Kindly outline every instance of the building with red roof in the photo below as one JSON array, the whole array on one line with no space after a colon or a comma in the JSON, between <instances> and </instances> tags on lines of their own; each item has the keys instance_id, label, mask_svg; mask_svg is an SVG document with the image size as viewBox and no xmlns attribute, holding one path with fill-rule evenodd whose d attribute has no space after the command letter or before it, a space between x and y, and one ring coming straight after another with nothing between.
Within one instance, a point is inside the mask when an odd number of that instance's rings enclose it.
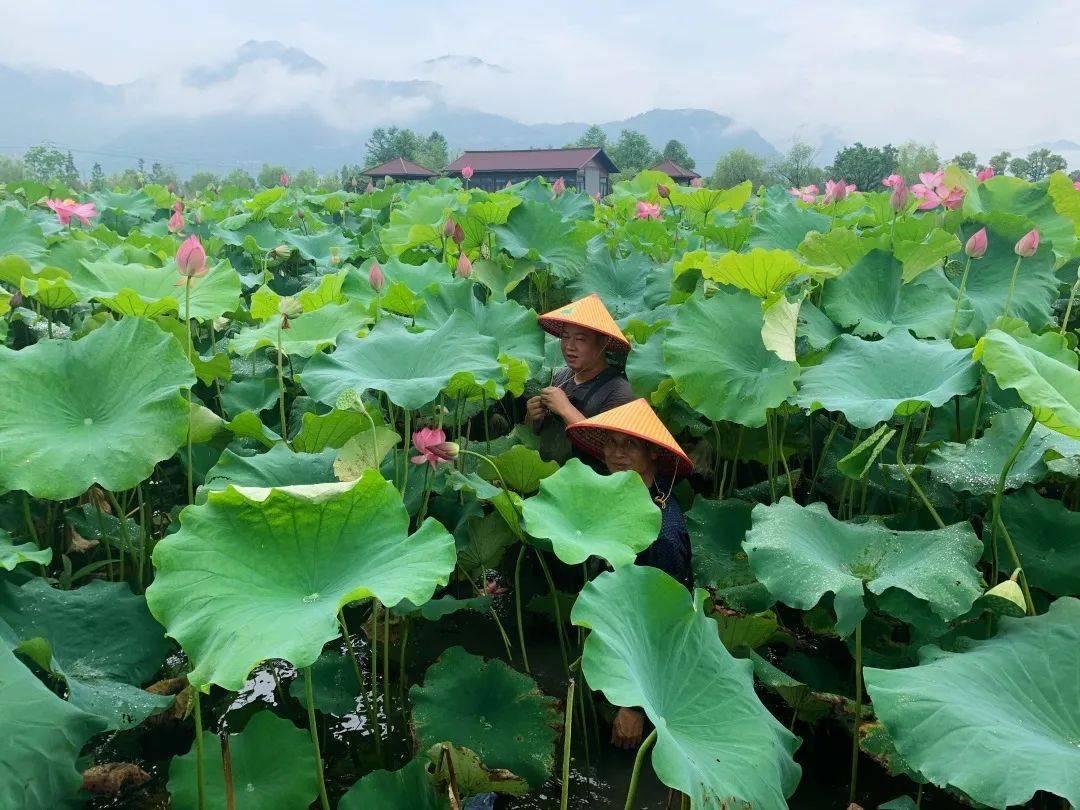
<instances>
[{"instance_id":1,"label":"building with red roof","mask_svg":"<svg viewBox=\"0 0 1080 810\"><path fill-rule=\"evenodd\" d=\"M666 159L651 167L652 170L663 172L681 185L689 185L693 179L700 179L701 176L695 172L684 168L670 159Z\"/></svg>"},{"instance_id":2,"label":"building with red roof","mask_svg":"<svg viewBox=\"0 0 1080 810\"><path fill-rule=\"evenodd\" d=\"M467 166L473 169L470 185L490 191L501 189L508 183L515 183L540 176L551 182L562 176L568 189L572 187L591 195L598 194L605 196L611 192L609 175L619 172L618 168L601 147L579 148L506 150L468 150L447 166L446 173L451 176L462 177L462 169Z\"/></svg>"},{"instance_id":3,"label":"building with red roof","mask_svg":"<svg viewBox=\"0 0 1080 810\"><path fill-rule=\"evenodd\" d=\"M414 180L429 180L439 177L438 173L402 157L396 157L384 163L363 170L361 174L376 180L383 179L389 177L396 181L404 182Z\"/></svg>"}]
</instances>

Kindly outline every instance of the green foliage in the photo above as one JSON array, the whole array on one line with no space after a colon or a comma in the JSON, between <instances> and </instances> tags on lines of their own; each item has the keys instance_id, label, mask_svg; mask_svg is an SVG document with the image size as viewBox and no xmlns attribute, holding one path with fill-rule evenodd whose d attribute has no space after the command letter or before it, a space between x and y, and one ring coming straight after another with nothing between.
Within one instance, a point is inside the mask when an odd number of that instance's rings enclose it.
<instances>
[{"instance_id":1,"label":"green foliage","mask_svg":"<svg viewBox=\"0 0 1080 810\"><path fill-rule=\"evenodd\" d=\"M695 169L696 164L686 148L681 142L675 139L671 139L665 145L661 153L662 159L670 160L685 169L692 171Z\"/></svg>"},{"instance_id":2,"label":"green foliage","mask_svg":"<svg viewBox=\"0 0 1080 810\"><path fill-rule=\"evenodd\" d=\"M658 162L659 154L652 146L646 137L635 130L623 129L615 142L607 145L606 151L618 168L621 175L630 176L646 169Z\"/></svg>"},{"instance_id":3,"label":"green foliage","mask_svg":"<svg viewBox=\"0 0 1080 810\"><path fill-rule=\"evenodd\" d=\"M828 172L833 178L842 179L849 183L853 183L861 190L870 191L879 189L882 179L898 171L900 155L899 149L888 144L882 147L868 147L859 142L839 149Z\"/></svg>"},{"instance_id":4,"label":"green foliage","mask_svg":"<svg viewBox=\"0 0 1080 810\"><path fill-rule=\"evenodd\" d=\"M717 161L710 179L710 185L717 188L727 188L748 181L755 187L771 184L773 178L766 165L765 159L742 148L737 148L724 155Z\"/></svg>"}]
</instances>

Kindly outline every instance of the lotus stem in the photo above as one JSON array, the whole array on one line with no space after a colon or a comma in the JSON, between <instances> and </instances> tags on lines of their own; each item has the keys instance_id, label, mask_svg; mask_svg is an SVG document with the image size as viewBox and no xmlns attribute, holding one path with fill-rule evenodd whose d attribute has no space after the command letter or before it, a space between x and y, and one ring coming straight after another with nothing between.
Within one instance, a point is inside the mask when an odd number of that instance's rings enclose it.
<instances>
[{"instance_id":1,"label":"lotus stem","mask_svg":"<svg viewBox=\"0 0 1080 810\"><path fill-rule=\"evenodd\" d=\"M390 714L390 679L389 670L390 648L390 611L388 607L383 610L383 643L384 647L383 652L383 687L384 709L388 719Z\"/></svg>"},{"instance_id":2,"label":"lotus stem","mask_svg":"<svg viewBox=\"0 0 1080 810\"><path fill-rule=\"evenodd\" d=\"M570 768L575 682L575 678L569 678L564 716L564 736L562 766L562 777L560 810L567 810L569 791L569 772Z\"/></svg>"},{"instance_id":3,"label":"lotus stem","mask_svg":"<svg viewBox=\"0 0 1080 810\"><path fill-rule=\"evenodd\" d=\"M140 529L140 542L139 565L137 573L137 582L139 591L144 593L144 569L146 565L147 550L151 541L148 511L145 501L143 487L141 483L137 488L138 505Z\"/></svg>"},{"instance_id":4,"label":"lotus stem","mask_svg":"<svg viewBox=\"0 0 1080 810\"><path fill-rule=\"evenodd\" d=\"M1011 451L1005 462L999 475L992 502L992 529L1000 529L1015 568L1020 569L1020 583L1024 594L1028 615L1036 615L1025 573L1017 551L1001 517L1000 510L1001 504L1008 474L1020 452L1030 436L1037 421L1033 413L1024 432Z\"/></svg>"},{"instance_id":5,"label":"lotus stem","mask_svg":"<svg viewBox=\"0 0 1080 810\"><path fill-rule=\"evenodd\" d=\"M303 668L305 684L305 695L311 740L315 758L320 800L322 810L331 810L326 790L321 752L316 721L311 671L311 666Z\"/></svg>"},{"instance_id":6,"label":"lotus stem","mask_svg":"<svg viewBox=\"0 0 1080 810\"><path fill-rule=\"evenodd\" d=\"M404 704L406 689L406 648L411 622L410 617L405 617L403 621L403 626L402 637L400 642L399 659L399 695L404 708Z\"/></svg>"},{"instance_id":7,"label":"lotus stem","mask_svg":"<svg viewBox=\"0 0 1080 810\"><path fill-rule=\"evenodd\" d=\"M448 777L448 789L451 806L451 810L461 810L461 803L458 789L455 769L452 760L450 744L444 742L441 749L440 762L444 760L446 764Z\"/></svg>"},{"instance_id":8,"label":"lotus stem","mask_svg":"<svg viewBox=\"0 0 1080 810\"><path fill-rule=\"evenodd\" d=\"M624 810L631 810L633 807L642 765L644 761L645 755L655 741L657 736L657 730L654 728L641 744L635 757L633 769L625 803L624 804Z\"/></svg>"},{"instance_id":9,"label":"lotus stem","mask_svg":"<svg viewBox=\"0 0 1080 810\"><path fill-rule=\"evenodd\" d=\"M520 581L521 569L526 549L526 545L522 542L515 566L514 575L515 602L517 627L520 649L526 674L532 675L526 649L526 639L523 627L522 604Z\"/></svg>"},{"instance_id":10,"label":"lotus stem","mask_svg":"<svg viewBox=\"0 0 1080 810\"><path fill-rule=\"evenodd\" d=\"M968 255L961 278L961 280L953 313L950 324L949 341L954 337L957 323L959 310L965 291L970 269L973 260Z\"/></svg>"},{"instance_id":11,"label":"lotus stem","mask_svg":"<svg viewBox=\"0 0 1080 810\"><path fill-rule=\"evenodd\" d=\"M548 585L553 602L553 610L555 617L557 632L564 671L569 671L567 644L562 621L558 598L558 593L543 555L541 549L534 549Z\"/></svg>"},{"instance_id":12,"label":"lotus stem","mask_svg":"<svg viewBox=\"0 0 1080 810\"><path fill-rule=\"evenodd\" d=\"M786 437L786 432L789 416L785 414L779 436L778 443L778 449L781 463L784 469L787 480L789 497L794 501L795 498L791 473L783 447L784 438Z\"/></svg>"},{"instance_id":13,"label":"lotus stem","mask_svg":"<svg viewBox=\"0 0 1080 810\"><path fill-rule=\"evenodd\" d=\"M723 483L720 478L721 450L722 442L718 424L717 422L711 421L712 428L715 438L715 456L713 466L714 498L720 498L723 490Z\"/></svg>"},{"instance_id":14,"label":"lotus stem","mask_svg":"<svg viewBox=\"0 0 1080 810\"><path fill-rule=\"evenodd\" d=\"M370 702L376 717L376 725L375 730L378 735L378 708L377 704L378 690L377 684L378 664L378 635L380 604L378 599L372 597L372 610L369 620L372 629L369 634L370 650L370 673L371 677L370 688Z\"/></svg>"},{"instance_id":15,"label":"lotus stem","mask_svg":"<svg viewBox=\"0 0 1080 810\"><path fill-rule=\"evenodd\" d=\"M862 623L860 619L855 628L855 710L853 726L853 739L851 759L850 787L849 792L849 805L856 802L859 750L859 732L861 719L862 693L863 686L862 677Z\"/></svg>"},{"instance_id":16,"label":"lotus stem","mask_svg":"<svg viewBox=\"0 0 1080 810\"><path fill-rule=\"evenodd\" d=\"M919 783L917 789L916 800L915 805L917 810L921 807L921 803L923 794L924 786L922 783Z\"/></svg>"},{"instance_id":17,"label":"lotus stem","mask_svg":"<svg viewBox=\"0 0 1080 810\"><path fill-rule=\"evenodd\" d=\"M1078 275L1078 281L1071 287L1067 306L1063 318L1062 325L1059 334L1063 336L1067 333L1070 318L1075 298L1080 290L1080 275Z\"/></svg>"},{"instance_id":18,"label":"lotus stem","mask_svg":"<svg viewBox=\"0 0 1080 810\"><path fill-rule=\"evenodd\" d=\"M495 472L503 489L508 492L510 491L498 467L490 457L484 454L462 448L459 452L464 455L468 455L473 456L486 462L490 465ZM516 505L514 507L516 513ZM513 506L512 500L511 505Z\"/></svg>"},{"instance_id":19,"label":"lotus stem","mask_svg":"<svg viewBox=\"0 0 1080 810\"><path fill-rule=\"evenodd\" d=\"M192 697L192 709L194 717L195 733L196 767L197 798L198 810L205 810L206 806L203 731L201 712L200 689L193 686Z\"/></svg>"},{"instance_id":20,"label":"lotus stem","mask_svg":"<svg viewBox=\"0 0 1080 810\"><path fill-rule=\"evenodd\" d=\"M1006 298L1004 304L1003 315L1008 317L1019 268L1023 257L1018 256L1011 275L1010 282Z\"/></svg>"},{"instance_id":21,"label":"lotus stem","mask_svg":"<svg viewBox=\"0 0 1080 810\"><path fill-rule=\"evenodd\" d=\"M226 804L226 810L235 810L235 801L234 788L232 774L232 764L228 730L226 727L220 735L221 752Z\"/></svg>"},{"instance_id":22,"label":"lotus stem","mask_svg":"<svg viewBox=\"0 0 1080 810\"><path fill-rule=\"evenodd\" d=\"M776 503L775 468L775 459L774 434L771 410L767 409L765 416L765 424L767 433L768 453L768 463L767 468L770 493L770 503Z\"/></svg>"},{"instance_id":23,"label":"lotus stem","mask_svg":"<svg viewBox=\"0 0 1080 810\"><path fill-rule=\"evenodd\" d=\"M279 394L279 417L281 424L281 436L286 445L288 442L288 429L285 400L285 390L283 373L282 352L282 329L280 323L277 332L276 355L276 369Z\"/></svg>"},{"instance_id":24,"label":"lotus stem","mask_svg":"<svg viewBox=\"0 0 1080 810\"><path fill-rule=\"evenodd\" d=\"M188 412L187 417L186 458L187 486L188 504L194 504L194 498L192 439L191 433L192 427L192 387L188 386L187 393ZM185 321L187 333L187 358L190 364L193 347L193 340L190 313L190 290L192 277L187 275L185 285Z\"/></svg>"},{"instance_id":25,"label":"lotus stem","mask_svg":"<svg viewBox=\"0 0 1080 810\"><path fill-rule=\"evenodd\" d=\"M897 464L908 483L916 493L940 529L944 529L946 525L928 498L926 494L913 477L905 465L903 459L903 452L910 427L911 419L910 415L906 417L899 441L896 456Z\"/></svg>"},{"instance_id":26,"label":"lotus stem","mask_svg":"<svg viewBox=\"0 0 1080 810\"><path fill-rule=\"evenodd\" d=\"M344 608L337 614L341 625L348 652L353 664L354 674L358 687L358 691L361 695L368 690L362 674L358 656L355 650L351 636L344 615ZM381 746L381 736L379 732L376 708L373 700L365 700L367 717L371 725L376 746L377 756L381 762L382 757Z\"/></svg>"},{"instance_id":27,"label":"lotus stem","mask_svg":"<svg viewBox=\"0 0 1080 810\"><path fill-rule=\"evenodd\" d=\"M970 438L974 439L978 431L982 406L985 395L987 384L987 379L986 372L982 371L980 375L980 388L976 403L975 411L974 413Z\"/></svg>"},{"instance_id":28,"label":"lotus stem","mask_svg":"<svg viewBox=\"0 0 1080 810\"><path fill-rule=\"evenodd\" d=\"M125 552L131 548L131 540L128 532L126 512L117 499L114 493L108 490L103 490L113 508L116 517L118 518L120 526L120 537L123 548L121 549L120 560L120 579L124 580L124 572Z\"/></svg>"},{"instance_id":29,"label":"lotus stem","mask_svg":"<svg viewBox=\"0 0 1080 810\"><path fill-rule=\"evenodd\" d=\"M814 471L807 495L808 502L812 500L813 494L820 472L822 465L840 424L840 420L838 417L832 424L821 451L818 462L814 467Z\"/></svg>"}]
</instances>

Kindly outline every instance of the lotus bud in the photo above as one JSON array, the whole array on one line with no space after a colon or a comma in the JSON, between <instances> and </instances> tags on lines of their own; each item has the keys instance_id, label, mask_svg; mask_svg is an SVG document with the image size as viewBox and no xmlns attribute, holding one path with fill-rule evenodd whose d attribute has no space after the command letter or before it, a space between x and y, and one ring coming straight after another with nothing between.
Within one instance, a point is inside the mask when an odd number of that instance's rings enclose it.
<instances>
[{"instance_id":1,"label":"lotus bud","mask_svg":"<svg viewBox=\"0 0 1080 810\"><path fill-rule=\"evenodd\" d=\"M172 207L173 213L183 211L184 205L182 199L178 199L173 202Z\"/></svg>"},{"instance_id":2,"label":"lotus bud","mask_svg":"<svg viewBox=\"0 0 1080 810\"><path fill-rule=\"evenodd\" d=\"M659 182L656 187L658 195L663 199L669 199L670 195L670 191L669 187Z\"/></svg>"},{"instance_id":3,"label":"lotus bud","mask_svg":"<svg viewBox=\"0 0 1080 810\"><path fill-rule=\"evenodd\" d=\"M170 194L173 193L175 187L173 182L169 182L166 187L166 189Z\"/></svg>"},{"instance_id":4,"label":"lotus bud","mask_svg":"<svg viewBox=\"0 0 1080 810\"><path fill-rule=\"evenodd\" d=\"M365 188L365 193L370 194L374 192L375 188L372 182L369 181Z\"/></svg>"},{"instance_id":5,"label":"lotus bud","mask_svg":"<svg viewBox=\"0 0 1080 810\"><path fill-rule=\"evenodd\" d=\"M976 176L978 181L983 182L994 177L995 175L994 167L988 166L978 172Z\"/></svg>"},{"instance_id":6,"label":"lotus bud","mask_svg":"<svg viewBox=\"0 0 1080 810\"><path fill-rule=\"evenodd\" d=\"M288 187L290 183L290 177L286 172L282 172L279 177L279 183L281 186Z\"/></svg>"},{"instance_id":7,"label":"lotus bud","mask_svg":"<svg viewBox=\"0 0 1080 810\"><path fill-rule=\"evenodd\" d=\"M566 187L564 178L560 176L552 184L551 189L555 197L557 197L564 193Z\"/></svg>"},{"instance_id":8,"label":"lotus bud","mask_svg":"<svg viewBox=\"0 0 1080 810\"><path fill-rule=\"evenodd\" d=\"M691 179L690 183L691 187L698 188L702 188L702 181L700 177L696 177Z\"/></svg>"},{"instance_id":9,"label":"lotus bud","mask_svg":"<svg viewBox=\"0 0 1080 810\"><path fill-rule=\"evenodd\" d=\"M340 250L337 247L331 248L330 255L330 265L336 266L341 263Z\"/></svg>"},{"instance_id":10,"label":"lotus bud","mask_svg":"<svg viewBox=\"0 0 1080 810\"><path fill-rule=\"evenodd\" d=\"M215 332L223 332L229 327L230 321L227 317L219 317L212 322L212 326Z\"/></svg>"},{"instance_id":11,"label":"lotus bud","mask_svg":"<svg viewBox=\"0 0 1080 810\"><path fill-rule=\"evenodd\" d=\"M178 273L185 278L203 277L208 271L206 263L206 253L197 236L191 235L180 246L176 255L176 264Z\"/></svg>"},{"instance_id":12,"label":"lotus bud","mask_svg":"<svg viewBox=\"0 0 1080 810\"><path fill-rule=\"evenodd\" d=\"M278 311L281 316L281 329L291 329L290 318L298 316L302 311L302 306L297 298L290 296L284 296L279 299L278 306Z\"/></svg>"},{"instance_id":13,"label":"lotus bud","mask_svg":"<svg viewBox=\"0 0 1080 810\"><path fill-rule=\"evenodd\" d=\"M889 199L891 209L896 213L906 210L909 199L909 190L906 184L901 181L899 185L894 186Z\"/></svg>"},{"instance_id":14,"label":"lotus bud","mask_svg":"<svg viewBox=\"0 0 1080 810\"><path fill-rule=\"evenodd\" d=\"M1014 247L1014 252L1021 257L1031 257L1037 251L1039 244L1039 234L1037 229L1032 229L1018 240Z\"/></svg>"},{"instance_id":15,"label":"lotus bud","mask_svg":"<svg viewBox=\"0 0 1080 810\"><path fill-rule=\"evenodd\" d=\"M182 231L185 225L185 220L180 210L174 210L168 221L167 226L170 233L178 233Z\"/></svg>"},{"instance_id":16,"label":"lotus bud","mask_svg":"<svg viewBox=\"0 0 1080 810\"><path fill-rule=\"evenodd\" d=\"M16 291L12 293L8 303L10 307L13 308L20 307L24 302L24 297L20 291Z\"/></svg>"},{"instance_id":17,"label":"lotus bud","mask_svg":"<svg viewBox=\"0 0 1080 810\"><path fill-rule=\"evenodd\" d=\"M301 220L305 218L305 212L302 210L298 208L295 212L295 216L299 219L301 219Z\"/></svg>"},{"instance_id":18,"label":"lotus bud","mask_svg":"<svg viewBox=\"0 0 1080 810\"><path fill-rule=\"evenodd\" d=\"M459 256L456 267L456 275L461 278L467 278L471 275L472 269L472 264L468 257L465 253L461 253Z\"/></svg>"},{"instance_id":19,"label":"lotus bud","mask_svg":"<svg viewBox=\"0 0 1080 810\"><path fill-rule=\"evenodd\" d=\"M504 189L511 189L513 184L510 180L507 180L504 186Z\"/></svg>"},{"instance_id":20,"label":"lotus bud","mask_svg":"<svg viewBox=\"0 0 1080 810\"><path fill-rule=\"evenodd\" d=\"M906 184L900 175L892 174L881 180L882 185L888 188L896 188Z\"/></svg>"},{"instance_id":21,"label":"lotus bud","mask_svg":"<svg viewBox=\"0 0 1080 810\"><path fill-rule=\"evenodd\" d=\"M1027 609L1027 604L1022 590L1017 581L1020 569L1016 569L1013 573L1010 578L987 590L984 595L988 597L995 597L1004 600L1019 609L1021 613L1026 613Z\"/></svg>"},{"instance_id":22,"label":"lotus bud","mask_svg":"<svg viewBox=\"0 0 1080 810\"><path fill-rule=\"evenodd\" d=\"M988 240L986 228L984 227L970 236L964 245L964 250L967 256L973 259L982 258L986 253L988 246Z\"/></svg>"},{"instance_id":23,"label":"lotus bud","mask_svg":"<svg viewBox=\"0 0 1080 810\"><path fill-rule=\"evenodd\" d=\"M466 180L470 180L474 174L474 170L470 165L466 165L461 169L461 173L462 177Z\"/></svg>"},{"instance_id":24,"label":"lotus bud","mask_svg":"<svg viewBox=\"0 0 1080 810\"><path fill-rule=\"evenodd\" d=\"M378 262L373 261L369 270L368 279L371 286L376 293L380 293L385 283L385 277Z\"/></svg>"},{"instance_id":25,"label":"lotus bud","mask_svg":"<svg viewBox=\"0 0 1080 810\"><path fill-rule=\"evenodd\" d=\"M459 224L455 224L454 231L452 237L453 241L459 246L464 241L465 235L463 230Z\"/></svg>"},{"instance_id":26,"label":"lotus bud","mask_svg":"<svg viewBox=\"0 0 1080 810\"><path fill-rule=\"evenodd\" d=\"M272 254L277 258L281 259L288 258L292 252L292 248L287 245L283 244L273 248Z\"/></svg>"},{"instance_id":27,"label":"lotus bud","mask_svg":"<svg viewBox=\"0 0 1080 810\"><path fill-rule=\"evenodd\" d=\"M460 448L456 442L445 441L429 447L430 451L440 458L449 461L455 460L459 456Z\"/></svg>"},{"instance_id":28,"label":"lotus bud","mask_svg":"<svg viewBox=\"0 0 1080 810\"><path fill-rule=\"evenodd\" d=\"M448 238L452 238L453 237L456 224L452 217L447 217L444 223L443 230L443 235Z\"/></svg>"}]
</instances>

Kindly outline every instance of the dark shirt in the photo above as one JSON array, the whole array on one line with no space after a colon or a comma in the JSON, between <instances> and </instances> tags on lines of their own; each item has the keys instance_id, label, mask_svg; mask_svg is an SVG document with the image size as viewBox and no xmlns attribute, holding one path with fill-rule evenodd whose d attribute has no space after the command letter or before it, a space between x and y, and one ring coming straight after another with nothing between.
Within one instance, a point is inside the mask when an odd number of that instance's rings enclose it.
<instances>
[{"instance_id":1,"label":"dark shirt","mask_svg":"<svg viewBox=\"0 0 1080 810\"><path fill-rule=\"evenodd\" d=\"M662 524L657 540L647 549L638 554L635 563L660 569L674 578L691 590L693 586L691 563L691 543L683 514L681 509L673 496L669 496L661 506ZM669 482L657 481L649 491L654 496L667 494Z\"/></svg>"},{"instance_id":2,"label":"dark shirt","mask_svg":"<svg viewBox=\"0 0 1080 810\"><path fill-rule=\"evenodd\" d=\"M587 419L616 407L626 404L633 400L633 394L629 383L624 375L609 365L606 369L593 378L582 383L574 382L573 373L569 368L561 369L553 375L552 385L561 388L566 394L570 401Z\"/></svg>"}]
</instances>

